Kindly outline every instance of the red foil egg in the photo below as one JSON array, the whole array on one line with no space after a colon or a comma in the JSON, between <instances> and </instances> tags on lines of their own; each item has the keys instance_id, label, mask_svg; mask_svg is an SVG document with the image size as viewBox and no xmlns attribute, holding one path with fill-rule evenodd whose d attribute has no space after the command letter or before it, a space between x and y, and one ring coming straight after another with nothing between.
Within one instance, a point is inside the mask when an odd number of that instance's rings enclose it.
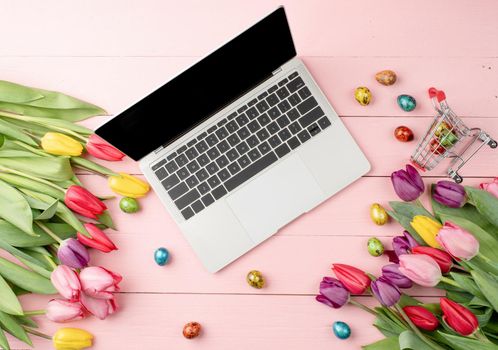
<instances>
[{"instance_id":1,"label":"red foil egg","mask_svg":"<svg viewBox=\"0 0 498 350\"><path fill-rule=\"evenodd\" d=\"M191 339L196 337L199 336L199 335L201 331L201 325L197 322L190 322L186 324L183 329L183 336L188 339Z\"/></svg>"},{"instance_id":2,"label":"red foil egg","mask_svg":"<svg viewBox=\"0 0 498 350\"><path fill-rule=\"evenodd\" d=\"M400 126L396 128L394 132L394 135L396 139L402 142L408 142L414 139L414 135L411 129L405 126Z\"/></svg>"}]
</instances>

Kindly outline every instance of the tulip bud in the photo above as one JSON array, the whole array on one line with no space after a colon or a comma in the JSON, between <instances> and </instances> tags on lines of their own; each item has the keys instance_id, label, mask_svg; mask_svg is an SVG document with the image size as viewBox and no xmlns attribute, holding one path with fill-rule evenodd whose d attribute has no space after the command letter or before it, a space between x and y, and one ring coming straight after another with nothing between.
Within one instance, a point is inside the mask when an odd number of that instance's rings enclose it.
<instances>
[{"instance_id":1,"label":"tulip bud","mask_svg":"<svg viewBox=\"0 0 498 350\"><path fill-rule=\"evenodd\" d=\"M470 310L463 306L447 298L441 298L440 303L441 309L443 313L443 320L456 332L464 336L472 335L477 329L479 325L477 318Z\"/></svg>"},{"instance_id":2,"label":"tulip bud","mask_svg":"<svg viewBox=\"0 0 498 350\"><path fill-rule=\"evenodd\" d=\"M86 145L87 152L93 156L97 158L109 161L120 161L124 157L124 153L123 153L103 140L95 134L89 135L88 141Z\"/></svg>"},{"instance_id":3,"label":"tulip bud","mask_svg":"<svg viewBox=\"0 0 498 350\"><path fill-rule=\"evenodd\" d=\"M340 281L334 278L330 277L324 277L320 285L320 294L316 296L316 300L324 304L334 308L339 308L348 302L350 296L348 291Z\"/></svg>"},{"instance_id":4,"label":"tulip bud","mask_svg":"<svg viewBox=\"0 0 498 350\"><path fill-rule=\"evenodd\" d=\"M412 201L417 199L424 191L424 184L422 178L414 167L408 164L406 166L406 170L399 170L391 174L391 180L395 191L400 198L404 201Z\"/></svg>"},{"instance_id":5,"label":"tulip bud","mask_svg":"<svg viewBox=\"0 0 498 350\"><path fill-rule=\"evenodd\" d=\"M446 251L454 257L464 260L470 260L479 253L479 242L473 235L462 228L450 222L446 222L442 229L439 232L436 238L437 240Z\"/></svg>"},{"instance_id":6,"label":"tulip bud","mask_svg":"<svg viewBox=\"0 0 498 350\"><path fill-rule=\"evenodd\" d=\"M421 329L429 331L433 331L438 328L439 322L435 315L425 308L421 306L404 306L403 310L414 325Z\"/></svg>"},{"instance_id":7,"label":"tulip bud","mask_svg":"<svg viewBox=\"0 0 498 350\"><path fill-rule=\"evenodd\" d=\"M382 305L390 307L396 304L399 300L401 296L401 293L397 286L392 284L386 277L382 276L377 279L371 283L371 289L373 294Z\"/></svg>"},{"instance_id":8,"label":"tulip bud","mask_svg":"<svg viewBox=\"0 0 498 350\"><path fill-rule=\"evenodd\" d=\"M119 175L108 176L108 183L111 189L116 193L122 195L126 197L137 198L145 196L150 189L149 184L137 178L127 174L123 173L119 173Z\"/></svg>"},{"instance_id":9,"label":"tulip bud","mask_svg":"<svg viewBox=\"0 0 498 350\"><path fill-rule=\"evenodd\" d=\"M58 265L51 274L51 281L54 286L57 290L61 296L72 301L79 299L81 289L81 285L78 277L75 271L67 266L63 265Z\"/></svg>"},{"instance_id":10,"label":"tulip bud","mask_svg":"<svg viewBox=\"0 0 498 350\"><path fill-rule=\"evenodd\" d=\"M92 238L89 238L79 232L77 234L78 241L79 241L86 246L97 249L105 253L107 253L117 249L113 242L105 235L105 233L92 223L85 223L84 226L90 234Z\"/></svg>"},{"instance_id":11,"label":"tulip bud","mask_svg":"<svg viewBox=\"0 0 498 350\"><path fill-rule=\"evenodd\" d=\"M51 321L60 323L79 320L85 317L84 312L82 306L79 302L74 302L58 299L53 299L47 304L46 311L46 317Z\"/></svg>"},{"instance_id":12,"label":"tulip bud","mask_svg":"<svg viewBox=\"0 0 498 350\"><path fill-rule=\"evenodd\" d=\"M426 216L420 215L416 215L412 220L411 225L415 230L428 245L434 248L441 248L440 244L437 242L436 237L438 233L442 226L441 224Z\"/></svg>"},{"instance_id":13,"label":"tulip bud","mask_svg":"<svg viewBox=\"0 0 498 350\"><path fill-rule=\"evenodd\" d=\"M87 311L101 320L104 320L108 316L114 313L118 310L118 305L116 301L114 296L108 299L101 299L95 298L83 293L81 296L81 302Z\"/></svg>"},{"instance_id":14,"label":"tulip bud","mask_svg":"<svg viewBox=\"0 0 498 350\"><path fill-rule=\"evenodd\" d=\"M75 212L86 217L94 219L98 219L96 215L101 215L107 208L105 204L91 193L87 190L80 186L72 185L66 191L64 202L66 205L68 207Z\"/></svg>"},{"instance_id":15,"label":"tulip bud","mask_svg":"<svg viewBox=\"0 0 498 350\"><path fill-rule=\"evenodd\" d=\"M113 299L113 293L119 291L119 284L123 278L119 275L102 267L93 266L83 269L80 273L80 279L83 291L90 296L101 299Z\"/></svg>"},{"instance_id":16,"label":"tulip bud","mask_svg":"<svg viewBox=\"0 0 498 350\"><path fill-rule=\"evenodd\" d=\"M361 270L349 265L343 264L333 264L332 269L337 277L350 292L354 294L362 294L370 285L371 281L369 277Z\"/></svg>"},{"instance_id":17,"label":"tulip bud","mask_svg":"<svg viewBox=\"0 0 498 350\"><path fill-rule=\"evenodd\" d=\"M90 347L92 346L93 335L90 333L81 329L75 328L60 328L53 336L53 345L56 350L78 350Z\"/></svg>"},{"instance_id":18,"label":"tulip bud","mask_svg":"<svg viewBox=\"0 0 498 350\"><path fill-rule=\"evenodd\" d=\"M88 252L84 246L77 240L73 238L68 238L61 243L57 253L57 255L61 263L70 267L78 269L82 268L88 265L90 258Z\"/></svg>"},{"instance_id":19,"label":"tulip bud","mask_svg":"<svg viewBox=\"0 0 498 350\"><path fill-rule=\"evenodd\" d=\"M51 132L47 132L41 139L41 145L43 150L50 154L56 155L69 156L80 156L83 150L83 146L79 142L72 138L66 135L61 133Z\"/></svg>"},{"instance_id":20,"label":"tulip bud","mask_svg":"<svg viewBox=\"0 0 498 350\"><path fill-rule=\"evenodd\" d=\"M435 185L432 197L434 200L443 205L454 208L459 208L465 204L466 198L465 188L461 185L451 181L443 180L445 181L440 181Z\"/></svg>"},{"instance_id":21,"label":"tulip bud","mask_svg":"<svg viewBox=\"0 0 498 350\"><path fill-rule=\"evenodd\" d=\"M488 183L481 183L480 186L481 189L486 191L498 198L498 177L496 177L492 182Z\"/></svg>"},{"instance_id":22,"label":"tulip bud","mask_svg":"<svg viewBox=\"0 0 498 350\"><path fill-rule=\"evenodd\" d=\"M434 287L439 283L442 277L441 271L439 265L431 257L424 255L405 254L399 257L400 263L399 271L414 282L422 286L429 287Z\"/></svg>"},{"instance_id":23,"label":"tulip bud","mask_svg":"<svg viewBox=\"0 0 498 350\"><path fill-rule=\"evenodd\" d=\"M419 246L412 249L412 254L422 254L427 255L434 259L434 260L439 266L443 274L448 273L451 269L453 265L453 261L450 255L444 251L435 248L423 246Z\"/></svg>"},{"instance_id":24,"label":"tulip bud","mask_svg":"<svg viewBox=\"0 0 498 350\"><path fill-rule=\"evenodd\" d=\"M404 275L399 271L399 265L397 264L390 264L382 267L382 276L387 280L393 284L400 288L411 288L413 284L411 280Z\"/></svg>"}]
</instances>

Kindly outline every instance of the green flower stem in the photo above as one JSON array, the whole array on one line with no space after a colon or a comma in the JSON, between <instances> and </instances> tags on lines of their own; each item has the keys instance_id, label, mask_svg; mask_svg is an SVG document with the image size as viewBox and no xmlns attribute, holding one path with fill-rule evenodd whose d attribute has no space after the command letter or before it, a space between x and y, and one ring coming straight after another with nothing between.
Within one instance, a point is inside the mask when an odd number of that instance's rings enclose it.
<instances>
[{"instance_id":1,"label":"green flower stem","mask_svg":"<svg viewBox=\"0 0 498 350\"><path fill-rule=\"evenodd\" d=\"M28 145L20 141L14 140L13 143L17 144L17 145L26 149L35 154L46 157L53 157L53 156L41 150Z\"/></svg>"},{"instance_id":2,"label":"green flower stem","mask_svg":"<svg viewBox=\"0 0 498 350\"><path fill-rule=\"evenodd\" d=\"M72 156L74 157L71 157L71 162L73 166L87 170L106 176L114 176L119 175L110 169L85 158Z\"/></svg>"},{"instance_id":3,"label":"green flower stem","mask_svg":"<svg viewBox=\"0 0 498 350\"><path fill-rule=\"evenodd\" d=\"M487 337L482 330L483 329L478 328L478 329L474 334L475 338L482 342L487 343L492 343Z\"/></svg>"},{"instance_id":4,"label":"green flower stem","mask_svg":"<svg viewBox=\"0 0 498 350\"><path fill-rule=\"evenodd\" d=\"M377 312L363 304L354 300L350 299L349 302L350 304L355 306L365 311L370 313L375 316L377 316Z\"/></svg>"},{"instance_id":5,"label":"green flower stem","mask_svg":"<svg viewBox=\"0 0 498 350\"><path fill-rule=\"evenodd\" d=\"M44 315L46 312L46 310L32 310L30 311L24 311L24 316L31 316Z\"/></svg>"},{"instance_id":6,"label":"green flower stem","mask_svg":"<svg viewBox=\"0 0 498 350\"><path fill-rule=\"evenodd\" d=\"M37 331L25 326L22 326L25 330L27 332L34 335L50 340L52 340L52 337L43 333Z\"/></svg>"},{"instance_id":7,"label":"green flower stem","mask_svg":"<svg viewBox=\"0 0 498 350\"><path fill-rule=\"evenodd\" d=\"M487 263L492 263L493 261L487 257L482 254L483 253L478 252L477 257L481 258L481 259Z\"/></svg>"},{"instance_id":8,"label":"green flower stem","mask_svg":"<svg viewBox=\"0 0 498 350\"><path fill-rule=\"evenodd\" d=\"M53 238L56 242L61 243L62 243L62 240L53 232L46 226L44 224L39 221L35 221L36 224L46 233Z\"/></svg>"},{"instance_id":9,"label":"green flower stem","mask_svg":"<svg viewBox=\"0 0 498 350\"><path fill-rule=\"evenodd\" d=\"M54 271L56 269L58 265L56 264L55 263L49 256L44 255L45 258L52 267Z\"/></svg>"},{"instance_id":10,"label":"green flower stem","mask_svg":"<svg viewBox=\"0 0 498 350\"><path fill-rule=\"evenodd\" d=\"M67 190L51 182L25 173L9 168L0 165L0 171L2 171L22 176L41 183L45 184L63 192L64 194Z\"/></svg>"},{"instance_id":11,"label":"green flower stem","mask_svg":"<svg viewBox=\"0 0 498 350\"><path fill-rule=\"evenodd\" d=\"M416 335L425 343L431 348L435 350L445 350L445 349L429 339L423 334L421 332L412 322L401 307L397 304L395 306L396 309L400 314Z\"/></svg>"},{"instance_id":12,"label":"green flower stem","mask_svg":"<svg viewBox=\"0 0 498 350\"><path fill-rule=\"evenodd\" d=\"M458 288L461 288L461 286L456 282L454 280L444 276L442 276L441 281L442 282L443 282L447 284L451 285Z\"/></svg>"}]
</instances>

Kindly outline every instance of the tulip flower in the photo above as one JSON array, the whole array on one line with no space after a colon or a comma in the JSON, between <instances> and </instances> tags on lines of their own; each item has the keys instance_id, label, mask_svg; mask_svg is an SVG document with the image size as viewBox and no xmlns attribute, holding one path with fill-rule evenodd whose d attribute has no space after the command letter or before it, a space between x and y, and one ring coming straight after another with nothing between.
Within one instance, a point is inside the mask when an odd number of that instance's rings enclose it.
<instances>
[{"instance_id":1,"label":"tulip flower","mask_svg":"<svg viewBox=\"0 0 498 350\"><path fill-rule=\"evenodd\" d=\"M56 155L69 156L79 156L82 154L83 148L82 144L76 140L64 134L55 132L47 132L41 139L41 146L43 150L50 154Z\"/></svg>"},{"instance_id":2,"label":"tulip flower","mask_svg":"<svg viewBox=\"0 0 498 350\"><path fill-rule=\"evenodd\" d=\"M382 267L382 276L391 283L395 285L400 288L411 288L413 284L411 280L404 275L399 271L399 265L397 264L390 264Z\"/></svg>"},{"instance_id":3,"label":"tulip flower","mask_svg":"<svg viewBox=\"0 0 498 350\"><path fill-rule=\"evenodd\" d=\"M324 277L320 285L320 294L316 296L316 300L324 304L334 308L339 308L348 302L350 294L343 284L338 280L334 278L330 277Z\"/></svg>"},{"instance_id":4,"label":"tulip flower","mask_svg":"<svg viewBox=\"0 0 498 350\"><path fill-rule=\"evenodd\" d=\"M446 222L442 229L439 232L436 238L437 240L446 251L454 257L463 260L470 260L479 253L479 242L472 234L460 227L450 222Z\"/></svg>"},{"instance_id":5,"label":"tulip flower","mask_svg":"<svg viewBox=\"0 0 498 350\"><path fill-rule=\"evenodd\" d=\"M89 254L85 247L76 239L72 238L68 238L61 243L57 253L57 255L61 263L70 267L78 269L82 268L88 265L90 259Z\"/></svg>"},{"instance_id":6,"label":"tulip flower","mask_svg":"<svg viewBox=\"0 0 498 350\"><path fill-rule=\"evenodd\" d=\"M470 310L463 306L447 298L440 298L440 303L441 309L443 313L443 320L456 332L464 336L472 335L477 329L479 325L477 318Z\"/></svg>"},{"instance_id":7,"label":"tulip flower","mask_svg":"<svg viewBox=\"0 0 498 350\"><path fill-rule=\"evenodd\" d=\"M83 269L80 273L80 279L83 291L90 296L101 299L113 299L113 293L119 291L119 284L123 278L119 275L102 267L93 266Z\"/></svg>"},{"instance_id":8,"label":"tulip flower","mask_svg":"<svg viewBox=\"0 0 498 350\"><path fill-rule=\"evenodd\" d=\"M435 315L431 312L425 308L421 306L404 306L403 310L414 325L421 329L428 331L433 331L438 328L439 322Z\"/></svg>"},{"instance_id":9,"label":"tulip flower","mask_svg":"<svg viewBox=\"0 0 498 350\"><path fill-rule=\"evenodd\" d=\"M424 189L424 184L422 178L414 167L408 164L406 166L406 170L400 170L396 171L391 174L391 180L395 191L400 198L404 201L411 201L415 200L423 193Z\"/></svg>"},{"instance_id":10,"label":"tulip flower","mask_svg":"<svg viewBox=\"0 0 498 350\"><path fill-rule=\"evenodd\" d=\"M438 233L442 226L441 224L426 216L420 215L416 215L412 220L411 225L415 230L428 245L434 248L441 248L440 244L437 242L436 237Z\"/></svg>"},{"instance_id":11,"label":"tulip flower","mask_svg":"<svg viewBox=\"0 0 498 350\"><path fill-rule=\"evenodd\" d=\"M117 249L113 242L105 235L105 233L92 223L85 223L84 226L90 234L91 238L84 235L79 232L77 233L77 237L78 241L88 247L94 248L103 252L107 253Z\"/></svg>"},{"instance_id":12,"label":"tulip flower","mask_svg":"<svg viewBox=\"0 0 498 350\"><path fill-rule=\"evenodd\" d=\"M86 144L86 148L88 153L97 158L109 161L120 161L125 155L120 151L103 140L95 134L90 135Z\"/></svg>"},{"instance_id":13,"label":"tulip flower","mask_svg":"<svg viewBox=\"0 0 498 350\"><path fill-rule=\"evenodd\" d=\"M466 201L466 195L464 187L461 185L451 181L443 180L445 181L440 181L435 185L432 196L434 200L443 205L453 208L459 208L463 206Z\"/></svg>"},{"instance_id":14,"label":"tulip flower","mask_svg":"<svg viewBox=\"0 0 498 350\"><path fill-rule=\"evenodd\" d=\"M488 192L498 198L498 177L496 177L492 182L488 183L481 183L479 188Z\"/></svg>"},{"instance_id":15,"label":"tulip flower","mask_svg":"<svg viewBox=\"0 0 498 350\"><path fill-rule=\"evenodd\" d=\"M101 215L107 208L105 204L91 193L87 190L80 186L72 185L66 191L64 201L65 205L75 212L86 217L94 219L98 219L96 215Z\"/></svg>"},{"instance_id":16,"label":"tulip flower","mask_svg":"<svg viewBox=\"0 0 498 350\"><path fill-rule=\"evenodd\" d=\"M82 306L79 302L69 301L58 299L53 299L48 302L46 309L46 317L51 321L60 323L79 320L85 317L84 311Z\"/></svg>"},{"instance_id":17,"label":"tulip flower","mask_svg":"<svg viewBox=\"0 0 498 350\"><path fill-rule=\"evenodd\" d=\"M412 254L422 254L427 255L434 259L434 260L439 266L443 274L448 273L451 269L453 265L453 261L450 255L444 251L435 248L423 246L419 246L412 249Z\"/></svg>"},{"instance_id":18,"label":"tulip flower","mask_svg":"<svg viewBox=\"0 0 498 350\"><path fill-rule=\"evenodd\" d=\"M58 265L51 274L51 281L53 285L57 290L61 296L71 301L78 300L80 293L81 289L81 285L78 277L75 271L69 267L64 265Z\"/></svg>"},{"instance_id":19,"label":"tulip flower","mask_svg":"<svg viewBox=\"0 0 498 350\"><path fill-rule=\"evenodd\" d=\"M101 320L104 320L108 316L114 313L118 310L118 306L113 295L110 299L101 299L95 298L83 293L81 296L81 302L87 311Z\"/></svg>"},{"instance_id":20,"label":"tulip flower","mask_svg":"<svg viewBox=\"0 0 498 350\"><path fill-rule=\"evenodd\" d=\"M382 305L390 307L396 304L399 300L401 296L401 293L397 286L391 283L386 277L382 276L377 279L371 283L371 288L372 292L377 299Z\"/></svg>"},{"instance_id":21,"label":"tulip flower","mask_svg":"<svg viewBox=\"0 0 498 350\"><path fill-rule=\"evenodd\" d=\"M150 189L149 184L137 178L127 174L123 173L119 173L119 175L111 175L108 179L108 183L111 189L116 193L122 195L126 197L137 198L145 196Z\"/></svg>"},{"instance_id":22,"label":"tulip flower","mask_svg":"<svg viewBox=\"0 0 498 350\"><path fill-rule=\"evenodd\" d=\"M93 336L92 334L88 332L81 329L75 328L61 328L54 334L52 339L55 350L78 350L90 347L92 346Z\"/></svg>"},{"instance_id":23,"label":"tulip flower","mask_svg":"<svg viewBox=\"0 0 498 350\"><path fill-rule=\"evenodd\" d=\"M362 294L370 285L371 281L369 277L361 270L349 265L343 264L334 264L332 269L337 277L350 292L354 294Z\"/></svg>"},{"instance_id":24,"label":"tulip flower","mask_svg":"<svg viewBox=\"0 0 498 350\"><path fill-rule=\"evenodd\" d=\"M426 255L414 254L406 254L399 256L400 264L399 271L414 282L422 286L429 287L436 286L442 278L441 270L438 264L430 257Z\"/></svg>"}]
</instances>

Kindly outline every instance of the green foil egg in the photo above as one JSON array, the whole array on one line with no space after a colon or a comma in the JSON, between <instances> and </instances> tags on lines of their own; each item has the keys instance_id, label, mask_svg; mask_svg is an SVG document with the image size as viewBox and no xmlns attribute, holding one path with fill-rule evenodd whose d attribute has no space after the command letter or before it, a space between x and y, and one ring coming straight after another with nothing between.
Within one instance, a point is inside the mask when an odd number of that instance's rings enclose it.
<instances>
[{"instance_id":1,"label":"green foil egg","mask_svg":"<svg viewBox=\"0 0 498 350\"><path fill-rule=\"evenodd\" d=\"M355 91L355 98L362 106L366 106L367 105L371 102L372 96L371 92L370 91L367 87L357 87Z\"/></svg>"},{"instance_id":2,"label":"green foil egg","mask_svg":"<svg viewBox=\"0 0 498 350\"><path fill-rule=\"evenodd\" d=\"M256 270L253 270L248 273L246 278L247 282L251 287L259 289L263 288L265 284L265 280L261 272Z\"/></svg>"},{"instance_id":3,"label":"green foil egg","mask_svg":"<svg viewBox=\"0 0 498 350\"><path fill-rule=\"evenodd\" d=\"M384 252L384 247L382 243L378 238L374 237L373 237L368 240L367 245L369 254L376 257L381 256Z\"/></svg>"},{"instance_id":4,"label":"green foil egg","mask_svg":"<svg viewBox=\"0 0 498 350\"><path fill-rule=\"evenodd\" d=\"M124 197L120 200L119 205L121 210L126 213L134 213L138 211L139 209L139 205L137 200L133 198L125 197Z\"/></svg>"},{"instance_id":5,"label":"green foil egg","mask_svg":"<svg viewBox=\"0 0 498 350\"><path fill-rule=\"evenodd\" d=\"M400 108L404 111L409 112L415 109L416 105L416 99L409 95L403 94L404 95L399 95L397 98L397 102Z\"/></svg>"}]
</instances>

